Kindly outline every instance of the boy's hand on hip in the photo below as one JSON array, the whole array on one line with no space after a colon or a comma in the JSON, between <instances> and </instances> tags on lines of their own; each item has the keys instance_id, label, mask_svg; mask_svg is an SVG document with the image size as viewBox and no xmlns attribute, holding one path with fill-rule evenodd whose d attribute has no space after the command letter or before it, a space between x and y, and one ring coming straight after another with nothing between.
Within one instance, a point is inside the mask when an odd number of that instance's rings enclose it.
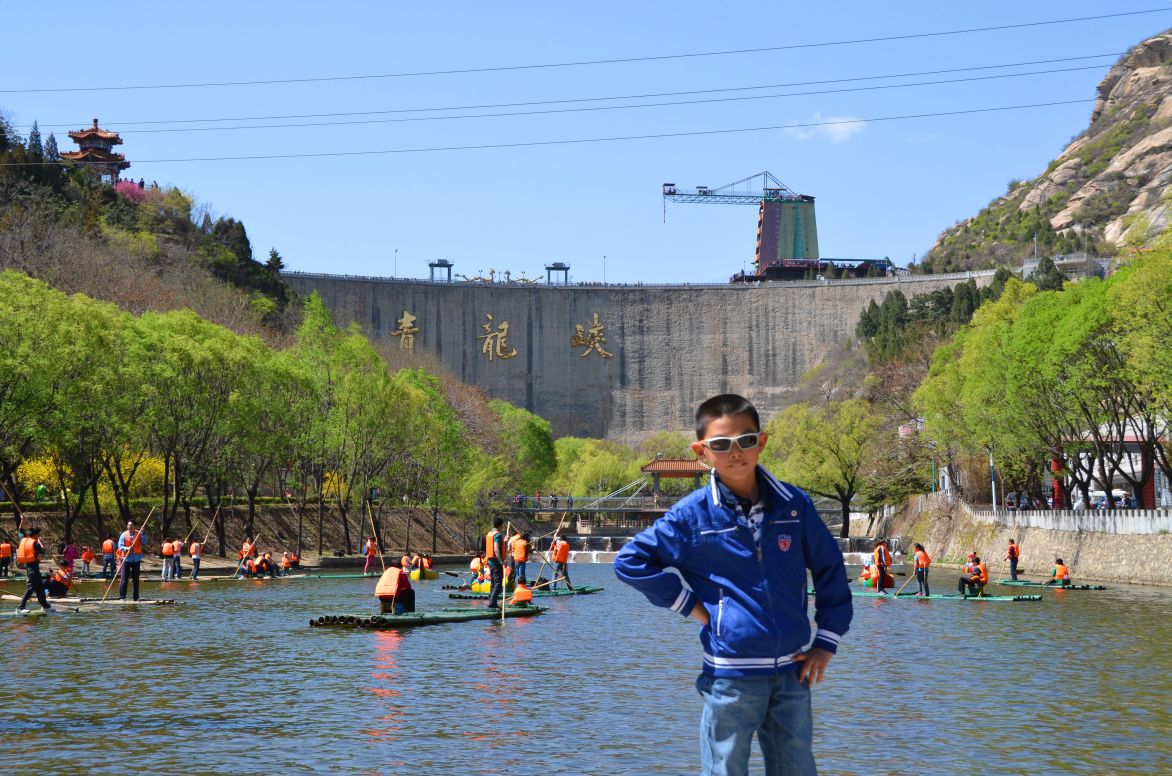
<instances>
[{"instance_id":1,"label":"boy's hand on hip","mask_svg":"<svg viewBox=\"0 0 1172 776\"><path fill-rule=\"evenodd\" d=\"M699 622L706 627L710 621L709 613L702 603L697 602L689 616Z\"/></svg>"},{"instance_id":2,"label":"boy's hand on hip","mask_svg":"<svg viewBox=\"0 0 1172 776\"><path fill-rule=\"evenodd\" d=\"M815 647L796 655L794 659L802 664L799 673L799 680L811 686L825 679L825 671L834 655L830 651Z\"/></svg>"}]
</instances>

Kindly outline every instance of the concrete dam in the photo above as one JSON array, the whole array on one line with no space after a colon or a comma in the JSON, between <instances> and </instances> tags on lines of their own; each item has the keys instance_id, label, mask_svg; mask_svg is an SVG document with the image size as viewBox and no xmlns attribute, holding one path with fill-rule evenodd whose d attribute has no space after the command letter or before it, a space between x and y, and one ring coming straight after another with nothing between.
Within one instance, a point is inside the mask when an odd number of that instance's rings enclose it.
<instances>
[{"instance_id":1,"label":"concrete dam","mask_svg":"<svg viewBox=\"0 0 1172 776\"><path fill-rule=\"evenodd\" d=\"M819 363L838 344L851 337L862 309L898 288L909 298L973 278L985 286L993 273L730 285L601 286L513 283L450 282L339 276L288 272L282 276L301 295L317 291L341 327L355 321L372 340L414 352L431 351L457 378L550 420L555 436L605 437L630 443L662 430L691 432L694 407L707 397L724 391L744 394L757 405L765 419L773 416L796 388L802 374Z\"/></svg>"}]
</instances>

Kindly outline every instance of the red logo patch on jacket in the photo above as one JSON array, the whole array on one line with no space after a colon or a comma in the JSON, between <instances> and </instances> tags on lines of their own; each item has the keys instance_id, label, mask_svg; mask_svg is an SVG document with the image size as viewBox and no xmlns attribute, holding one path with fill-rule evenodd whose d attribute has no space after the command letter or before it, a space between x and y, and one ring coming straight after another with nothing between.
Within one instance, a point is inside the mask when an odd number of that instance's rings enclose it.
<instances>
[{"instance_id":1,"label":"red logo patch on jacket","mask_svg":"<svg viewBox=\"0 0 1172 776\"><path fill-rule=\"evenodd\" d=\"M779 549L783 552L787 552L792 545L791 536L782 534L778 539L778 543Z\"/></svg>"}]
</instances>

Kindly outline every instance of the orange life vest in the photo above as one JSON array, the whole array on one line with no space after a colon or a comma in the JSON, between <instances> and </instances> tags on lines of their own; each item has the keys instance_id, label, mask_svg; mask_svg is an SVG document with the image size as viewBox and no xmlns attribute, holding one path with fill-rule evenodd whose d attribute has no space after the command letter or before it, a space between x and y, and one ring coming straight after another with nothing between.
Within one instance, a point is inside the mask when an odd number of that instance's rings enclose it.
<instances>
[{"instance_id":1,"label":"orange life vest","mask_svg":"<svg viewBox=\"0 0 1172 776\"><path fill-rule=\"evenodd\" d=\"M114 554L116 546L114 540L110 539L105 539L102 545L102 552L105 554Z\"/></svg>"},{"instance_id":2,"label":"orange life vest","mask_svg":"<svg viewBox=\"0 0 1172 776\"><path fill-rule=\"evenodd\" d=\"M88 547L83 550L81 557L84 563L89 563L94 561L96 557L94 552Z\"/></svg>"},{"instance_id":3,"label":"orange life vest","mask_svg":"<svg viewBox=\"0 0 1172 776\"><path fill-rule=\"evenodd\" d=\"M989 579L989 575L987 566L982 560L974 570L974 575L978 577L981 584L983 585L988 583Z\"/></svg>"},{"instance_id":4,"label":"orange life vest","mask_svg":"<svg viewBox=\"0 0 1172 776\"><path fill-rule=\"evenodd\" d=\"M1071 580L1070 572L1068 567L1062 564L1055 564L1053 577L1058 580Z\"/></svg>"},{"instance_id":5,"label":"orange life vest","mask_svg":"<svg viewBox=\"0 0 1172 776\"><path fill-rule=\"evenodd\" d=\"M483 565L483 560L479 557L474 557L470 563L469 567L471 571L475 572L479 572Z\"/></svg>"},{"instance_id":6,"label":"orange life vest","mask_svg":"<svg viewBox=\"0 0 1172 776\"><path fill-rule=\"evenodd\" d=\"M931 564L931 560L928 554L925 550L917 550L914 557L914 568L928 568Z\"/></svg>"},{"instance_id":7,"label":"orange life vest","mask_svg":"<svg viewBox=\"0 0 1172 776\"><path fill-rule=\"evenodd\" d=\"M519 538L514 541L513 548L513 557L516 562L527 562L529 558L529 542L521 538Z\"/></svg>"},{"instance_id":8,"label":"orange life vest","mask_svg":"<svg viewBox=\"0 0 1172 776\"><path fill-rule=\"evenodd\" d=\"M487 533L485 547L486 550L485 555L487 561L495 558L502 560L504 559L499 557L495 544L501 532L498 529L494 528Z\"/></svg>"},{"instance_id":9,"label":"orange life vest","mask_svg":"<svg viewBox=\"0 0 1172 776\"><path fill-rule=\"evenodd\" d=\"M402 590L410 589L410 583L407 574L400 568L387 568L380 578L375 589L375 596L381 600L385 600L394 597Z\"/></svg>"},{"instance_id":10,"label":"orange life vest","mask_svg":"<svg viewBox=\"0 0 1172 776\"><path fill-rule=\"evenodd\" d=\"M190 555L193 558L197 558L201 557L202 546L200 542L192 542L189 549Z\"/></svg>"},{"instance_id":11,"label":"orange life vest","mask_svg":"<svg viewBox=\"0 0 1172 776\"><path fill-rule=\"evenodd\" d=\"M873 559L876 565L890 566L892 560L890 552L885 545L881 545L874 548Z\"/></svg>"},{"instance_id":12,"label":"orange life vest","mask_svg":"<svg viewBox=\"0 0 1172 776\"><path fill-rule=\"evenodd\" d=\"M554 544L553 551L555 563L567 563L569 559L570 547L569 543L563 539L558 539Z\"/></svg>"},{"instance_id":13,"label":"orange life vest","mask_svg":"<svg viewBox=\"0 0 1172 776\"><path fill-rule=\"evenodd\" d=\"M423 569L424 568L429 570L433 568L434 562L432 558L430 556L422 558Z\"/></svg>"},{"instance_id":14,"label":"orange life vest","mask_svg":"<svg viewBox=\"0 0 1172 776\"><path fill-rule=\"evenodd\" d=\"M523 584L519 583L511 600L513 604L531 602L533 598L532 590Z\"/></svg>"},{"instance_id":15,"label":"orange life vest","mask_svg":"<svg viewBox=\"0 0 1172 776\"><path fill-rule=\"evenodd\" d=\"M69 575L61 570L60 569L53 571L52 579L57 581L68 589L72 587L72 581Z\"/></svg>"},{"instance_id":16,"label":"orange life vest","mask_svg":"<svg viewBox=\"0 0 1172 776\"><path fill-rule=\"evenodd\" d=\"M366 556L371 557L375 556L377 553L377 543L373 540L367 540L365 547L365 552Z\"/></svg>"},{"instance_id":17,"label":"orange life vest","mask_svg":"<svg viewBox=\"0 0 1172 776\"><path fill-rule=\"evenodd\" d=\"M17 563L24 564L35 563L39 561L38 544L38 540L32 537L24 537L20 541L17 551L16 558Z\"/></svg>"},{"instance_id":18,"label":"orange life vest","mask_svg":"<svg viewBox=\"0 0 1172 776\"><path fill-rule=\"evenodd\" d=\"M239 552L239 557L242 559L250 557L253 555L253 548L251 542L245 541L242 546Z\"/></svg>"},{"instance_id":19,"label":"orange life vest","mask_svg":"<svg viewBox=\"0 0 1172 776\"><path fill-rule=\"evenodd\" d=\"M123 555L130 554L142 554L142 531L137 531L133 533L133 543L130 542L131 534L129 531L125 531L120 538L123 540L121 544L132 544L129 549L123 551Z\"/></svg>"},{"instance_id":20,"label":"orange life vest","mask_svg":"<svg viewBox=\"0 0 1172 776\"><path fill-rule=\"evenodd\" d=\"M163 542L161 549L162 555L165 557L172 557L174 554L174 547L173 543L169 542Z\"/></svg>"},{"instance_id":21,"label":"orange life vest","mask_svg":"<svg viewBox=\"0 0 1172 776\"><path fill-rule=\"evenodd\" d=\"M11 558L13 553L13 545L9 542L0 543L0 558Z\"/></svg>"},{"instance_id":22,"label":"orange life vest","mask_svg":"<svg viewBox=\"0 0 1172 776\"><path fill-rule=\"evenodd\" d=\"M1020 554L1019 547L1015 543L1008 545L1007 556L1010 559L1015 559L1019 558Z\"/></svg>"}]
</instances>

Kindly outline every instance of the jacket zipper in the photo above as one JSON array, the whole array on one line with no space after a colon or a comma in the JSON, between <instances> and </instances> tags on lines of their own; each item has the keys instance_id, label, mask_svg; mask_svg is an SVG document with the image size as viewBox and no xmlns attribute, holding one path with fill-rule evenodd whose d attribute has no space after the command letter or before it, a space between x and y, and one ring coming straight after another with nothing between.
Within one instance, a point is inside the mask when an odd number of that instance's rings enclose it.
<instances>
[{"instance_id":1,"label":"jacket zipper","mask_svg":"<svg viewBox=\"0 0 1172 776\"><path fill-rule=\"evenodd\" d=\"M721 636L724 605L724 593L723 588L720 591L720 598L718 604L718 610L716 632L717 637Z\"/></svg>"}]
</instances>

